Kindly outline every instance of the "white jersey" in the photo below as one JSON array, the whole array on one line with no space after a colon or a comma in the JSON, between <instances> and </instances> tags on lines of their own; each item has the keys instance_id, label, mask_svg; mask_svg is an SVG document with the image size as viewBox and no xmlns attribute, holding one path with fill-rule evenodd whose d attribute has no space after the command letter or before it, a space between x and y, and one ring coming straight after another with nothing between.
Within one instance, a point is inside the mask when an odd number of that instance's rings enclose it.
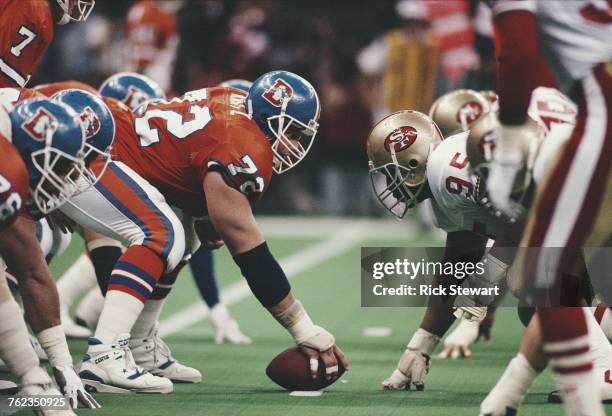
<instances>
[{"instance_id":1,"label":"white jersey","mask_svg":"<svg viewBox=\"0 0 612 416\"><path fill-rule=\"evenodd\" d=\"M534 90L532 94L528 111L529 116L541 125L546 130L546 137L538 151L533 170L534 181L537 185L551 166L561 147L569 138L576 122L576 118L578 110L576 104L558 90L551 88L539 87Z\"/></svg>"},{"instance_id":2,"label":"white jersey","mask_svg":"<svg viewBox=\"0 0 612 416\"><path fill-rule=\"evenodd\" d=\"M427 179L433 197L429 203L433 209L435 225L447 232L468 231L494 238L496 233L499 222L487 209L477 204L476 199L480 179L469 173L466 146L468 132L463 132L449 137L441 142L429 157L427 164Z\"/></svg>"},{"instance_id":3,"label":"white jersey","mask_svg":"<svg viewBox=\"0 0 612 416\"><path fill-rule=\"evenodd\" d=\"M427 180L434 199L425 202L431 205L434 215L434 224L446 232L468 231L494 238L500 221L487 209L477 204L476 200L479 184L478 178L469 172L466 151L468 132L463 132L449 137L441 142L429 157L427 165ZM556 89L539 87L532 94L528 112L530 116L546 129L546 137L538 151L533 170L534 180L537 184L552 165L561 147L569 138L574 127L577 111L576 105L568 98Z\"/></svg>"},{"instance_id":4,"label":"white jersey","mask_svg":"<svg viewBox=\"0 0 612 416\"><path fill-rule=\"evenodd\" d=\"M491 8L494 15L498 15L511 10L526 10L536 14L539 36L539 43L550 66L556 75L562 90L567 92L576 81L585 77L593 66L612 60L612 5L605 0L484 0Z\"/></svg>"}]
</instances>

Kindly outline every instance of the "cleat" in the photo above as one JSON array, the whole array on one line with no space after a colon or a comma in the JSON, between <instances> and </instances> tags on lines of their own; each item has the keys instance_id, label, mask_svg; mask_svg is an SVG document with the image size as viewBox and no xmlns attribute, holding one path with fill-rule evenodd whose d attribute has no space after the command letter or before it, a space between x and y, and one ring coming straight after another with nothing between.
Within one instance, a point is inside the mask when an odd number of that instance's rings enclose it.
<instances>
[{"instance_id":1,"label":"cleat","mask_svg":"<svg viewBox=\"0 0 612 416\"><path fill-rule=\"evenodd\" d=\"M164 377L171 380L175 383L200 383L202 380L202 374L197 369L186 366L180 363L172 357L169 347L165 343L159 336L158 327L157 322L147 337L134 339L130 340L130 348L133 354L135 362L152 374L157 376Z\"/></svg>"},{"instance_id":2,"label":"cleat","mask_svg":"<svg viewBox=\"0 0 612 416\"><path fill-rule=\"evenodd\" d=\"M89 347L80 367L79 374L88 392L113 393L169 393L173 391L172 382L166 378L151 374L141 367L137 366L129 348L129 334L120 334L113 344L104 344L96 338L92 337L88 340Z\"/></svg>"}]
</instances>

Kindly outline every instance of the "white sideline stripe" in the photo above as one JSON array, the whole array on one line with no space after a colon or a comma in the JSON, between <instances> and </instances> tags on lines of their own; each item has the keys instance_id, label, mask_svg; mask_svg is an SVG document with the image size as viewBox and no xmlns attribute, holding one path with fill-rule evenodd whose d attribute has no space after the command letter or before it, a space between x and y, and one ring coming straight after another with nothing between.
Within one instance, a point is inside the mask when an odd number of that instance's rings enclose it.
<instances>
[{"instance_id":1,"label":"white sideline stripe","mask_svg":"<svg viewBox=\"0 0 612 416\"><path fill-rule=\"evenodd\" d=\"M315 243L296 253L283 258L279 262L289 279L328 260L345 252L370 236L372 231L371 227L360 223L338 231L334 236L319 242ZM209 315L209 310L204 304L202 300L198 301L165 319L160 324L160 336L167 336L178 332L200 321ZM221 299L228 307L252 296L251 290L245 280L241 280L221 289Z\"/></svg>"}]
</instances>

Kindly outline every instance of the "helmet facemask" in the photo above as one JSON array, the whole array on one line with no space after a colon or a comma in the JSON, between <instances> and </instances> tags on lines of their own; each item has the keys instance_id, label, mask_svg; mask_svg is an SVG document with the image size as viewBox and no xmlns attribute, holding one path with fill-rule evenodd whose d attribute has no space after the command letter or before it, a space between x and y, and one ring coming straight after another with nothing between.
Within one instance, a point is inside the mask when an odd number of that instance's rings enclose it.
<instances>
[{"instance_id":1,"label":"helmet facemask","mask_svg":"<svg viewBox=\"0 0 612 416\"><path fill-rule=\"evenodd\" d=\"M413 208L420 202L419 198L426 184L426 179L422 171L416 171L420 168L418 163L414 166L403 166L398 163L395 151L392 147L390 150L391 154L392 162L376 167L370 159L369 164L369 168L371 183L377 198L382 205L392 214L397 218L401 219L405 216L409 209ZM433 145L430 145L429 154L433 151Z\"/></svg>"},{"instance_id":2,"label":"helmet facemask","mask_svg":"<svg viewBox=\"0 0 612 416\"><path fill-rule=\"evenodd\" d=\"M92 145L85 143L84 147L83 164L76 164L65 177L77 190L77 192L82 192L97 183L104 173L110 161L110 147L104 151L101 150ZM104 163L101 169L92 170L91 163L100 156Z\"/></svg>"},{"instance_id":3,"label":"helmet facemask","mask_svg":"<svg viewBox=\"0 0 612 416\"><path fill-rule=\"evenodd\" d=\"M296 166L301 160L305 158L311 147L318 129L318 123L314 120L310 120L308 125L285 113L290 97L285 97L282 104L280 114L273 116L269 116L266 121L270 130L276 139L272 142L271 146L274 158L273 163L273 169L275 173L280 174L285 172Z\"/></svg>"},{"instance_id":4,"label":"helmet facemask","mask_svg":"<svg viewBox=\"0 0 612 416\"><path fill-rule=\"evenodd\" d=\"M58 23L58 24L63 25L73 21L79 22L87 20L93 9L95 5L95 0L76 0L76 4L73 0L57 0L58 5L63 10L63 15Z\"/></svg>"},{"instance_id":5,"label":"helmet facemask","mask_svg":"<svg viewBox=\"0 0 612 416\"><path fill-rule=\"evenodd\" d=\"M31 152L31 159L34 167L40 175L37 182L30 189L30 194L32 201L40 213L47 214L58 208L79 191L78 187L75 184L80 172L84 169L84 163L82 155L75 157L51 146L52 136L53 132L48 132L46 140L46 146L42 149Z\"/></svg>"}]
</instances>

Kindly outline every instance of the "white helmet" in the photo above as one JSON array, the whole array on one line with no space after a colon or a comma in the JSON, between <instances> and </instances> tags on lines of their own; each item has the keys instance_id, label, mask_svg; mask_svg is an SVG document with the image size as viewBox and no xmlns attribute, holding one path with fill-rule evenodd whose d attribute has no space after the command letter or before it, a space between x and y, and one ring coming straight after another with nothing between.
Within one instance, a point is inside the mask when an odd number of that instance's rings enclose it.
<instances>
[{"instance_id":1,"label":"white helmet","mask_svg":"<svg viewBox=\"0 0 612 416\"><path fill-rule=\"evenodd\" d=\"M399 219L403 218L409 208L413 207L420 202L418 198L426 183L426 165L429 156L443 138L436 124L426 115L416 111L405 110L390 114L375 125L369 135L367 142L367 149L371 182L376 196L383 206Z\"/></svg>"}]
</instances>

